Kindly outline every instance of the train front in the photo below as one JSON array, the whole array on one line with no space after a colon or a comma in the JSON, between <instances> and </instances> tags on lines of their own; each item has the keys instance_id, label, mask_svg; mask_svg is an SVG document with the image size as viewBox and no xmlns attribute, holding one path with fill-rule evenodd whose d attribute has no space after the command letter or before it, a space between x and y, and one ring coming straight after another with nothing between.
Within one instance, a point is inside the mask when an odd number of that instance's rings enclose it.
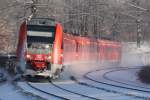
<instances>
[{"instance_id":1,"label":"train front","mask_svg":"<svg viewBox=\"0 0 150 100\"><path fill-rule=\"evenodd\" d=\"M58 38L58 34L61 35L62 35L62 33L58 33L58 27L57 23L52 20L48 19L30 19L32 20L28 22L27 27L27 39L26 62L26 69L27 67L26 74L34 76L32 75L47 76L53 78L58 77L62 68L62 60L61 63L55 63L54 59L56 58L60 59L59 57L55 57L59 54L55 55L55 53L60 53L57 51L61 51L62 41L62 36ZM55 39L59 39L59 41L57 40ZM56 42L58 41L59 43Z\"/></svg>"}]
</instances>

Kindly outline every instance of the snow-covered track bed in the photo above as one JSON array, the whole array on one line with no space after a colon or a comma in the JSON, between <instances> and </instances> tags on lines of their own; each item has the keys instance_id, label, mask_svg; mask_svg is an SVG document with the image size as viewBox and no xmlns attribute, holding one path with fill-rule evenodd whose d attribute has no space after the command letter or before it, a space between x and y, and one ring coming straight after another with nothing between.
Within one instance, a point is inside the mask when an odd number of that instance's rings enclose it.
<instances>
[{"instance_id":1,"label":"snow-covered track bed","mask_svg":"<svg viewBox=\"0 0 150 100\"><path fill-rule=\"evenodd\" d=\"M55 82L43 83L39 83L23 82L19 82L18 85L25 91L29 93L31 93L35 95L39 95L42 98L44 98L48 100L54 99L52 100L103 100L101 99L96 97L95 95L89 96L89 94L87 91L83 91L87 89L88 88L83 87L83 86L79 88L79 86L75 86L78 84L71 82L73 81L69 81L67 82ZM98 91L96 92L101 92L99 91ZM71 86L68 85L73 85ZM91 92L92 94L92 91Z\"/></svg>"},{"instance_id":2,"label":"snow-covered track bed","mask_svg":"<svg viewBox=\"0 0 150 100\"><path fill-rule=\"evenodd\" d=\"M81 79L85 81L81 81L82 84L90 86L94 88L98 88L102 89L101 88L105 90L111 91L111 92L120 94L130 97L136 98L137 99L135 100L140 99L150 100L150 95L149 97L150 89L143 86L135 85L137 84L133 85L135 84L130 84L131 82L131 80L129 84L129 81L120 82L119 79L113 80L113 78L109 77L108 78L108 74L114 72L113 74L118 71L121 70L125 71L130 70L130 71L133 72L135 75L135 72L134 72L133 71L137 70L136 71L140 68L118 68L120 67L116 68L110 68L98 70L86 73L84 76L84 79ZM123 75L126 75L121 77L132 78L128 73L127 73ZM120 76L120 78L122 74L120 73L116 73L116 76ZM142 84L143 83L139 84L142 85ZM133 70L132 71L131 70L131 69ZM110 74L109 76L111 76ZM114 76L115 78L115 75Z\"/></svg>"},{"instance_id":3,"label":"snow-covered track bed","mask_svg":"<svg viewBox=\"0 0 150 100\"><path fill-rule=\"evenodd\" d=\"M139 68L127 68L123 69L117 69L110 71L109 71L104 74L103 73L103 78L107 80L118 84L119 86L121 83L121 86L127 86L125 87L130 89L131 87L131 89L143 92L147 92L150 93L150 86L147 85L147 88L146 85L146 84L141 83L139 79L138 78L138 71L141 69ZM118 73L118 75L122 75L120 73L124 74L124 75L129 73L126 73L130 71L134 72L133 73L131 73L135 75L133 79L133 76L132 76L128 77L128 80L126 76L123 77L126 77L122 80L119 79L119 80L113 78L113 74L116 73ZM133 80L130 80L131 77L132 77Z\"/></svg>"},{"instance_id":4,"label":"snow-covered track bed","mask_svg":"<svg viewBox=\"0 0 150 100\"><path fill-rule=\"evenodd\" d=\"M47 86L46 84L42 83L38 83L24 82L18 82L17 85L19 87L27 94L35 96L37 96L42 99L45 100L71 100L64 97L66 96L64 96L57 94L57 92L55 88L52 92L52 90L49 91L48 87L44 87Z\"/></svg>"},{"instance_id":5,"label":"snow-covered track bed","mask_svg":"<svg viewBox=\"0 0 150 100\"><path fill-rule=\"evenodd\" d=\"M117 90L107 88L100 85L95 85L92 83L91 85L88 80L88 82L85 81L87 80L81 81L83 80L73 79L75 82L79 84L84 86L93 88L107 92L108 92L107 98L108 97L110 97L106 99L108 100L111 99L109 100L114 100L118 99L119 100L119 96L119 94L121 98L130 98L130 100L133 99L133 100L136 99L136 100L141 99L146 99L147 100L148 99L149 100L150 98L148 97L139 96L134 94L126 93L119 91L115 91ZM115 96L116 95L118 95L117 99ZM111 97L111 95L114 95L114 96ZM104 98L106 98L105 96Z\"/></svg>"},{"instance_id":6,"label":"snow-covered track bed","mask_svg":"<svg viewBox=\"0 0 150 100\"><path fill-rule=\"evenodd\" d=\"M50 82L50 84L51 84L57 88L58 88L69 93L70 93L80 96L80 99L83 100L104 100L102 99L101 99L95 95L95 96L88 94L89 93L85 90L87 89L89 89L82 86L77 85L79 84L73 83L75 84L69 87L67 86L62 86L61 84ZM73 88L70 88L71 87Z\"/></svg>"},{"instance_id":7,"label":"snow-covered track bed","mask_svg":"<svg viewBox=\"0 0 150 100\"><path fill-rule=\"evenodd\" d=\"M48 81L45 83L22 82L18 82L18 86L20 87L29 94L31 94L34 96L38 96L43 99L50 100L136 100L150 100L150 95L149 97L150 91L150 87L143 86L141 82L141 84L137 84L135 83L136 81L135 76L128 74L131 73L136 74L140 67L138 68L124 68L118 67L116 68L107 68L86 73L83 77L83 78L78 79L80 78L71 77L71 80L62 80L52 81ZM126 77L125 80L120 80L120 78L117 79L118 78L115 79L116 76L120 76L121 77L122 74L121 74L122 72L124 76L122 76L122 77Z\"/></svg>"},{"instance_id":8,"label":"snow-covered track bed","mask_svg":"<svg viewBox=\"0 0 150 100\"><path fill-rule=\"evenodd\" d=\"M25 90L22 85L25 85L26 86L27 83L25 84L25 82L23 82L24 84L22 84L22 82L19 82L19 83L17 82L12 83L14 84L14 85L23 95L31 97L38 99L38 100L47 100L46 98L43 98L42 96L38 95L36 92L32 91L31 89L30 91ZM27 87L28 88L31 86ZM32 87L31 87L32 88ZM31 91L32 91L32 92Z\"/></svg>"},{"instance_id":9,"label":"snow-covered track bed","mask_svg":"<svg viewBox=\"0 0 150 100\"><path fill-rule=\"evenodd\" d=\"M80 84L76 82L71 80L66 80L68 81L61 81L45 83L19 83L21 86L23 88L30 93L33 93L40 96L44 98L51 99L56 96L57 98L54 99L59 100L63 100L61 99L70 100L118 100L116 99L120 100L122 98L127 98L131 100L133 100L138 97L126 95L119 93L116 92L109 89L110 90L103 88L98 88L90 86L86 86L82 84ZM28 88L31 87L32 89ZM141 99L142 98L138 99L141 100ZM39 93L36 92L38 91ZM47 96L45 95L48 94Z\"/></svg>"}]
</instances>

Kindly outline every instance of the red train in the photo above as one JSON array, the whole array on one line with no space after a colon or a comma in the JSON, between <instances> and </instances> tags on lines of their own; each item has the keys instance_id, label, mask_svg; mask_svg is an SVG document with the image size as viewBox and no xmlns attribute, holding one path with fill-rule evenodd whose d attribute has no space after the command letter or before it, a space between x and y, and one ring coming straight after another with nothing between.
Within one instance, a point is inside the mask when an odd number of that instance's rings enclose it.
<instances>
[{"instance_id":1,"label":"red train","mask_svg":"<svg viewBox=\"0 0 150 100\"><path fill-rule=\"evenodd\" d=\"M68 34L64 34L64 59L65 63L69 63L90 62L100 62L105 63L103 62L110 63L115 63L115 64L120 62L121 60L121 51L122 47L120 42L110 40L98 39L94 39L86 37L75 36Z\"/></svg>"},{"instance_id":2,"label":"red train","mask_svg":"<svg viewBox=\"0 0 150 100\"><path fill-rule=\"evenodd\" d=\"M23 70L24 75L38 75L47 76L53 78L54 78L58 77L63 68L62 61L62 54L63 36L63 30L61 24L54 21L54 20L46 18L32 18L31 20L23 22L20 28L19 35L18 45L17 50L17 57L19 68L22 72Z\"/></svg>"},{"instance_id":3,"label":"red train","mask_svg":"<svg viewBox=\"0 0 150 100\"><path fill-rule=\"evenodd\" d=\"M120 42L110 41L111 40L94 39L86 37L76 36L70 34L64 33L63 34L63 29L61 24L56 22L55 21L51 19L39 18L32 18L31 20L23 22L20 28L18 43L17 52L18 68L22 71L23 71L24 75L38 75L47 76L53 78L57 78L60 74L63 68L63 64L69 62L69 63L78 62L89 62L93 61L100 62L104 61L115 62L119 62L121 58L121 44Z\"/></svg>"}]
</instances>

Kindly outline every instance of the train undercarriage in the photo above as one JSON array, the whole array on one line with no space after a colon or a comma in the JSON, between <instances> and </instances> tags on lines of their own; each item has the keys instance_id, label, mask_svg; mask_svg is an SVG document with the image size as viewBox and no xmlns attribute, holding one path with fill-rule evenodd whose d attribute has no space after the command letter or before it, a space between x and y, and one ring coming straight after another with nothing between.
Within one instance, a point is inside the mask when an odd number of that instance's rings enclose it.
<instances>
[{"instance_id":1,"label":"train undercarriage","mask_svg":"<svg viewBox=\"0 0 150 100\"><path fill-rule=\"evenodd\" d=\"M26 64L25 68L26 67L24 70L22 69L21 68L14 60L8 60L6 63L5 67L6 69L7 70L12 73L13 73L14 76L17 76L17 78L24 77L37 77L37 76L45 78L54 79L58 79L60 75L64 68L64 67L63 65L49 64L49 67L45 69L39 70L33 69L33 66L31 64L27 63L29 64Z\"/></svg>"},{"instance_id":2,"label":"train undercarriage","mask_svg":"<svg viewBox=\"0 0 150 100\"><path fill-rule=\"evenodd\" d=\"M48 67L45 69L40 70L32 69L34 68L30 65L27 65L27 68L24 73L23 76L32 76L32 77L36 76L40 76L47 77L53 79L59 78L61 71L62 73L63 67L62 66L64 65L58 65L48 64Z\"/></svg>"}]
</instances>

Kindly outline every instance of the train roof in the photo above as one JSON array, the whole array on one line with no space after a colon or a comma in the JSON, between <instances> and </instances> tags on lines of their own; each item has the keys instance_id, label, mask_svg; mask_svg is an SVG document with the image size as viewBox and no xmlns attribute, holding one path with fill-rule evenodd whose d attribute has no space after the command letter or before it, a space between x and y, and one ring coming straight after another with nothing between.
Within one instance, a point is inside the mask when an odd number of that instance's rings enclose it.
<instances>
[{"instance_id":1,"label":"train roof","mask_svg":"<svg viewBox=\"0 0 150 100\"><path fill-rule=\"evenodd\" d=\"M46 26L56 26L56 21L54 19L48 18L32 18L31 20L27 22L27 25L33 25Z\"/></svg>"}]
</instances>

